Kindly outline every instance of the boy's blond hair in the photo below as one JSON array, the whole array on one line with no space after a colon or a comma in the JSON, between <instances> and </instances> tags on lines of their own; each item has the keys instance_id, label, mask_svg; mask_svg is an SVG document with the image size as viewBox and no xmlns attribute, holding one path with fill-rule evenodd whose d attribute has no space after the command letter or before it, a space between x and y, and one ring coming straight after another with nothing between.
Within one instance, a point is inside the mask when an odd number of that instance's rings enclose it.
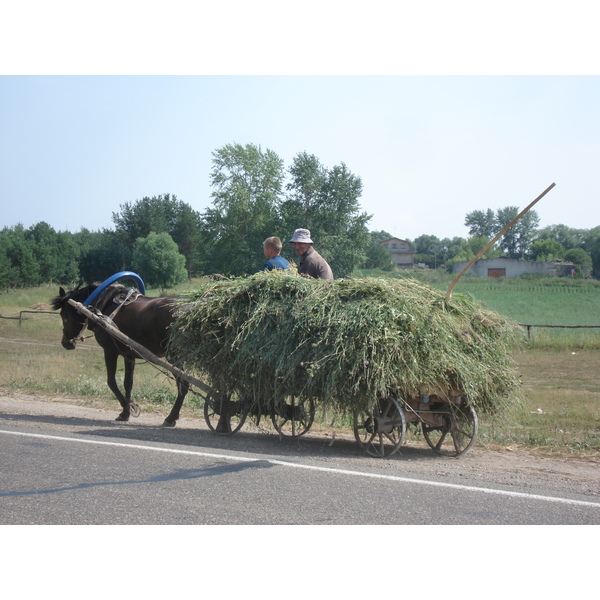
<instances>
[{"instance_id":1,"label":"boy's blond hair","mask_svg":"<svg viewBox=\"0 0 600 600\"><path fill-rule=\"evenodd\" d=\"M266 239L263 243L263 247L268 247L275 251L278 254L280 254L283 246L281 241L278 237L274 236Z\"/></svg>"}]
</instances>

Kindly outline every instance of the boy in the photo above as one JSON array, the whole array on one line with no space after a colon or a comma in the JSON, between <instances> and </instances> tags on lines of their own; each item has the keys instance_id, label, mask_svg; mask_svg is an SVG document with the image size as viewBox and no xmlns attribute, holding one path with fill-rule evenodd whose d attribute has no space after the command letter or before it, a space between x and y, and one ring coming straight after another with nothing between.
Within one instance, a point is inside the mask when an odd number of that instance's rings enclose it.
<instances>
[{"instance_id":1,"label":"boy","mask_svg":"<svg viewBox=\"0 0 600 600\"><path fill-rule=\"evenodd\" d=\"M262 271L270 271L275 269L282 270L290 270L290 263L280 255L282 248L282 241L277 237L268 237L263 243L263 249L265 257L269 260L264 265Z\"/></svg>"}]
</instances>

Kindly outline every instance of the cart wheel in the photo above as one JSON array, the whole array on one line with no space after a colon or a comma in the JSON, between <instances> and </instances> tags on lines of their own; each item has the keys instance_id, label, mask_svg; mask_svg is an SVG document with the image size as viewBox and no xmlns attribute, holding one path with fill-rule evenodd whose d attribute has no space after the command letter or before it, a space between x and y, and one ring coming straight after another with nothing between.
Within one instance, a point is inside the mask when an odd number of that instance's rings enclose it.
<instances>
[{"instance_id":1,"label":"cart wheel","mask_svg":"<svg viewBox=\"0 0 600 600\"><path fill-rule=\"evenodd\" d=\"M358 443L368 455L383 458L388 457L396 453L404 442L406 430L406 420L402 409L394 398L380 399L373 410L359 409L354 413L354 432L355 438Z\"/></svg>"},{"instance_id":2,"label":"cart wheel","mask_svg":"<svg viewBox=\"0 0 600 600\"><path fill-rule=\"evenodd\" d=\"M460 405L449 403L449 411L444 417L445 423L443 427L435 427L422 422L422 429L425 439L430 447L438 454L447 456L456 457L467 451L473 443L478 431L478 419L474 408L468 403Z\"/></svg>"},{"instance_id":3,"label":"cart wheel","mask_svg":"<svg viewBox=\"0 0 600 600\"><path fill-rule=\"evenodd\" d=\"M246 419L248 412L248 404L234 395L225 395L212 391L207 394L204 404L204 414L205 420L209 428L216 433L222 435L231 435L237 432L243 425Z\"/></svg>"},{"instance_id":4,"label":"cart wheel","mask_svg":"<svg viewBox=\"0 0 600 600\"><path fill-rule=\"evenodd\" d=\"M302 400L292 396L283 398L275 404L271 417L274 426L280 435L291 437L299 437L308 432L314 420L315 412L315 404L313 399Z\"/></svg>"}]
</instances>

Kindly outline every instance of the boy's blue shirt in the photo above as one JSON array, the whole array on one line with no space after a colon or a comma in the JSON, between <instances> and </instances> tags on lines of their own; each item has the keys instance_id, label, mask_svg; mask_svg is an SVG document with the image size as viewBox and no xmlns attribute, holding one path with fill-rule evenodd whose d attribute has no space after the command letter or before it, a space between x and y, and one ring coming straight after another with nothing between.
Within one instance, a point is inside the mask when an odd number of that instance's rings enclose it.
<instances>
[{"instance_id":1,"label":"boy's blue shirt","mask_svg":"<svg viewBox=\"0 0 600 600\"><path fill-rule=\"evenodd\" d=\"M263 267L263 271L267 270L270 271L276 269L282 270L286 270L290 269L290 263L286 259L279 255L271 259L266 262Z\"/></svg>"}]
</instances>

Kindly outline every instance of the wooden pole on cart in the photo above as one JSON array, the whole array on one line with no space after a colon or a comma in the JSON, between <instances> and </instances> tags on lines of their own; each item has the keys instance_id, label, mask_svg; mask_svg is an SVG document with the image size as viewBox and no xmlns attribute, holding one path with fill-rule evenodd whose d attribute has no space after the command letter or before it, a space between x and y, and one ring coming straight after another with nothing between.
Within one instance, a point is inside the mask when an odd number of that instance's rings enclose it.
<instances>
[{"instance_id":1,"label":"wooden pole on cart","mask_svg":"<svg viewBox=\"0 0 600 600\"><path fill-rule=\"evenodd\" d=\"M464 267L450 285L446 294L445 301L450 302L452 291L457 282L472 265L486 252L525 214L544 196L557 184L553 183L524 209L507 225Z\"/></svg>"},{"instance_id":2,"label":"wooden pole on cart","mask_svg":"<svg viewBox=\"0 0 600 600\"><path fill-rule=\"evenodd\" d=\"M82 304L71 299L67 301L79 312L95 322L108 332L112 336L131 348L141 356L150 362L167 370L177 377L178 377L197 387L206 393L211 392L211 387L199 380L187 374L167 361L157 356L146 348L133 340L124 334L115 326L111 323L105 315L98 315L88 309Z\"/></svg>"}]
</instances>

